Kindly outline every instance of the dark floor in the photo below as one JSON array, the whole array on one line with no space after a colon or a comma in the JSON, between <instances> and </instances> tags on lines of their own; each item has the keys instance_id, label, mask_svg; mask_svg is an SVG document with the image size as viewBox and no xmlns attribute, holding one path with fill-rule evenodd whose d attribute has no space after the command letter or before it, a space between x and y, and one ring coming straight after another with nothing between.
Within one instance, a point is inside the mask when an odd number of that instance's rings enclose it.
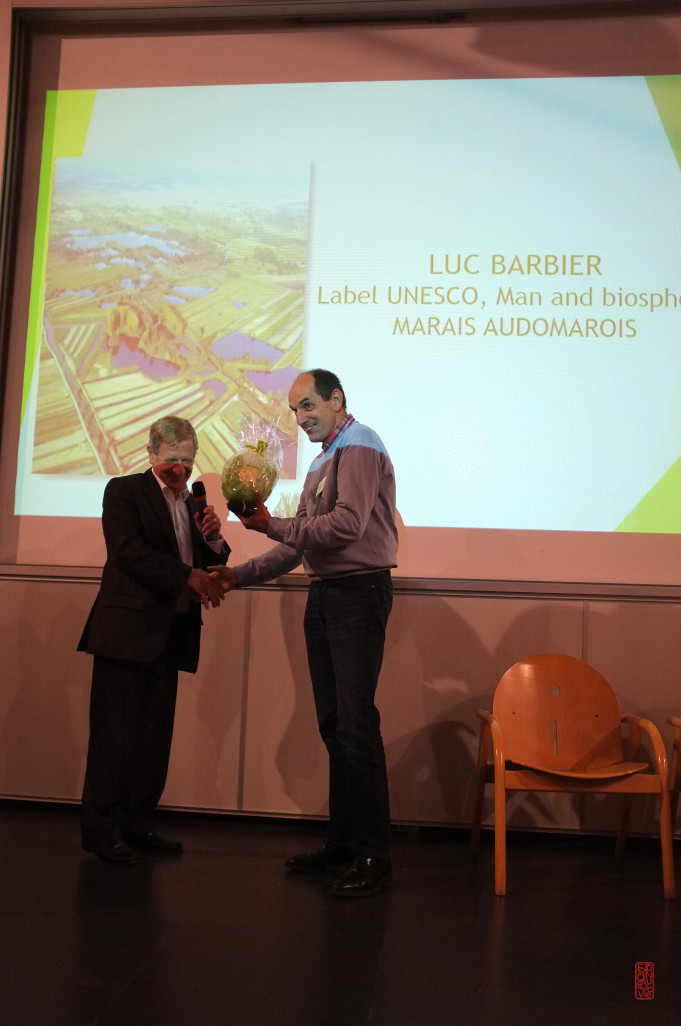
<instances>
[{"instance_id":1,"label":"dark floor","mask_svg":"<svg viewBox=\"0 0 681 1026\"><path fill-rule=\"evenodd\" d=\"M663 899L658 844L645 838L630 841L624 857L615 861L612 839L510 834L507 897L493 896L493 837L484 836L481 857L470 859L467 832L428 829L395 831L393 888L372 898L348 902L325 894L328 878L287 875L282 866L286 855L317 845L323 829L319 823L161 813L160 832L185 842L183 858L148 860L134 868L105 865L79 851L78 808L6 802L0 805L0 1023L15 1026L166 1024L170 1026L442 1026L609 1026L647 1023L664 1026L681 1023L681 903ZM654 962L654 999L635 999L635 962Z\"/></svg>"}]
</instances>

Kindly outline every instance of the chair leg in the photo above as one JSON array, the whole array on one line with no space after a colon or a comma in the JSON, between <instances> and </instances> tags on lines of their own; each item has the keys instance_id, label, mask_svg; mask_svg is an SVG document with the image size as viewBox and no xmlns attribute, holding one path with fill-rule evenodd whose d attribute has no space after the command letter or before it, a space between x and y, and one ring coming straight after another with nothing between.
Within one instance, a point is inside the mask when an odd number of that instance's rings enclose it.
<instances>
[{"instance_id":1,"label":"chair leg","mask_svg":"<svg viewBox=\"0 0 681 1026\"><path fill-rule=\"evenodd\" d=\"M484 792L486 781L487 761L490 739L490 725L484 722L481 726L478 750L477 779L473 825L471 839L471 855L479 854L481 821L484 798Z\"/></svg>"},{"instance_id":2,"label":"chair leg","mask_svg":"<svg viewBox=\"0 0 681 1026\"><path fill-rule=\"evenodd\" d=\"M672 833L675 826L679 793L679 788L681 781L681 731L675 727L675 732L672 749L672 754L670 766L669 788L670 794L670 809Z\"/></svg>"},{"instance_id":3,"label":"chair leg","mask_svg":"<svg viewBox=\"0 0 681 1026\"><path fill-rule=\"evenodd\" d=\"M675 876L673 852L672 824L669 791L665 788L661 796L660 815L660 829L662 856L664 895L667 900L676 898Z\"/></svg>"},{"instance_id":4,"label":"chair leg","mask_svg":"<svg viewBox=\"0 0 681 1026\"><path fill-rule=\"evenodd\" d=\"M494 794L495 849L495 894L502 896L506 894L506 793L504 781L504 768L495 767Z\"/></svg>"}]
</instances>

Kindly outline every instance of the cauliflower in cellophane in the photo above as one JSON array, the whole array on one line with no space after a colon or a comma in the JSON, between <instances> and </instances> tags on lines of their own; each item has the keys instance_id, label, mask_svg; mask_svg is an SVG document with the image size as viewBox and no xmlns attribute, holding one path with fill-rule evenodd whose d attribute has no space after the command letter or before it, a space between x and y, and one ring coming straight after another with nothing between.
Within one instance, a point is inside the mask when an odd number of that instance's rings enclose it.
<instances>
[{"instance_id":1,"label":"cauliflower in cellophane","mask_svg":"<svg viewBox=\"0 0 681 1026\"><path fill-rule=\"evenodd\" d=\"M241 515L247 515L255 510L257 504L256 492L261 492L264 501L269 497L278 479L283 460L282 446L276 431L276 425L263 421L255 422L244 418L239 435L240 450L225 463L221 477L221 488L230 510Z\"/></svg>"}]
</instances>

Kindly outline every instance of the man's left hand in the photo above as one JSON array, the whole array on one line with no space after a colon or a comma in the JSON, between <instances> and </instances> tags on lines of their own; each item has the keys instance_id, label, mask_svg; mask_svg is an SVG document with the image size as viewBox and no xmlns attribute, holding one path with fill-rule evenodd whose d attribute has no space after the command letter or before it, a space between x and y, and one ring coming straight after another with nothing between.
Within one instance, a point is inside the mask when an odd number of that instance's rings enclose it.
<instances>
[{"instance_id":1,"label":"man's left hand","mask_svg":"<svg viewBox=\"0 0 681 1026\"><path fill-rule=\"evenodd\" d=\"M246 529L266 533L271 519L271 515L265 506L263 501L262 494L258 491L256 493L257 507L255 512L247 517L241 516L237 514L238 518Z\"/></svg>"},{"instance_id":2,"label":"man's left hand","mask_svg":"<svg viewBox=\"0 0 681 1026\"><path fill-rule=\"evenodd\" d=\"M212 505L207 505L204 512L202 521L200 512L195 514L196 523L203 535L205 540L210 534L214 537L210 540L217 540L221 535L221 522L217 513Z\"/></svg>"}]
</instances>

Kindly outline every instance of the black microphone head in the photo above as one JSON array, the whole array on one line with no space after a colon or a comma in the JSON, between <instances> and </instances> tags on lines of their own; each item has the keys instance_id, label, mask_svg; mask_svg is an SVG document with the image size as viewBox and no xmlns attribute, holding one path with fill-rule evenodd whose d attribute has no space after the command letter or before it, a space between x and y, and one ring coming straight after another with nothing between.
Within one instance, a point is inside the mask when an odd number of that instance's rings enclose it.
<instances>
[{"instance_id":1,"label":"black microphone head","mask_svg":"<svg viewBox=\"0 0 681 1026\"><path fill-rule=\"evenodd\" d=\"M235 499L230 499L227 504L228 510L238 516L249 517L255 513L257 507L249 506L243 500Z\"/></svg>"},{"instance_id":2,"label":"black microphone head","mask_svg":"<svg viewBox=\"0 0 681 1026\"><path fill-rule=\"evenodd\" d=\"M205 498L206 494L206 490L205 486L203 482L199 480L193 482L192 487L192 494L195 499Z\"/></svg>"}]
</instances>

